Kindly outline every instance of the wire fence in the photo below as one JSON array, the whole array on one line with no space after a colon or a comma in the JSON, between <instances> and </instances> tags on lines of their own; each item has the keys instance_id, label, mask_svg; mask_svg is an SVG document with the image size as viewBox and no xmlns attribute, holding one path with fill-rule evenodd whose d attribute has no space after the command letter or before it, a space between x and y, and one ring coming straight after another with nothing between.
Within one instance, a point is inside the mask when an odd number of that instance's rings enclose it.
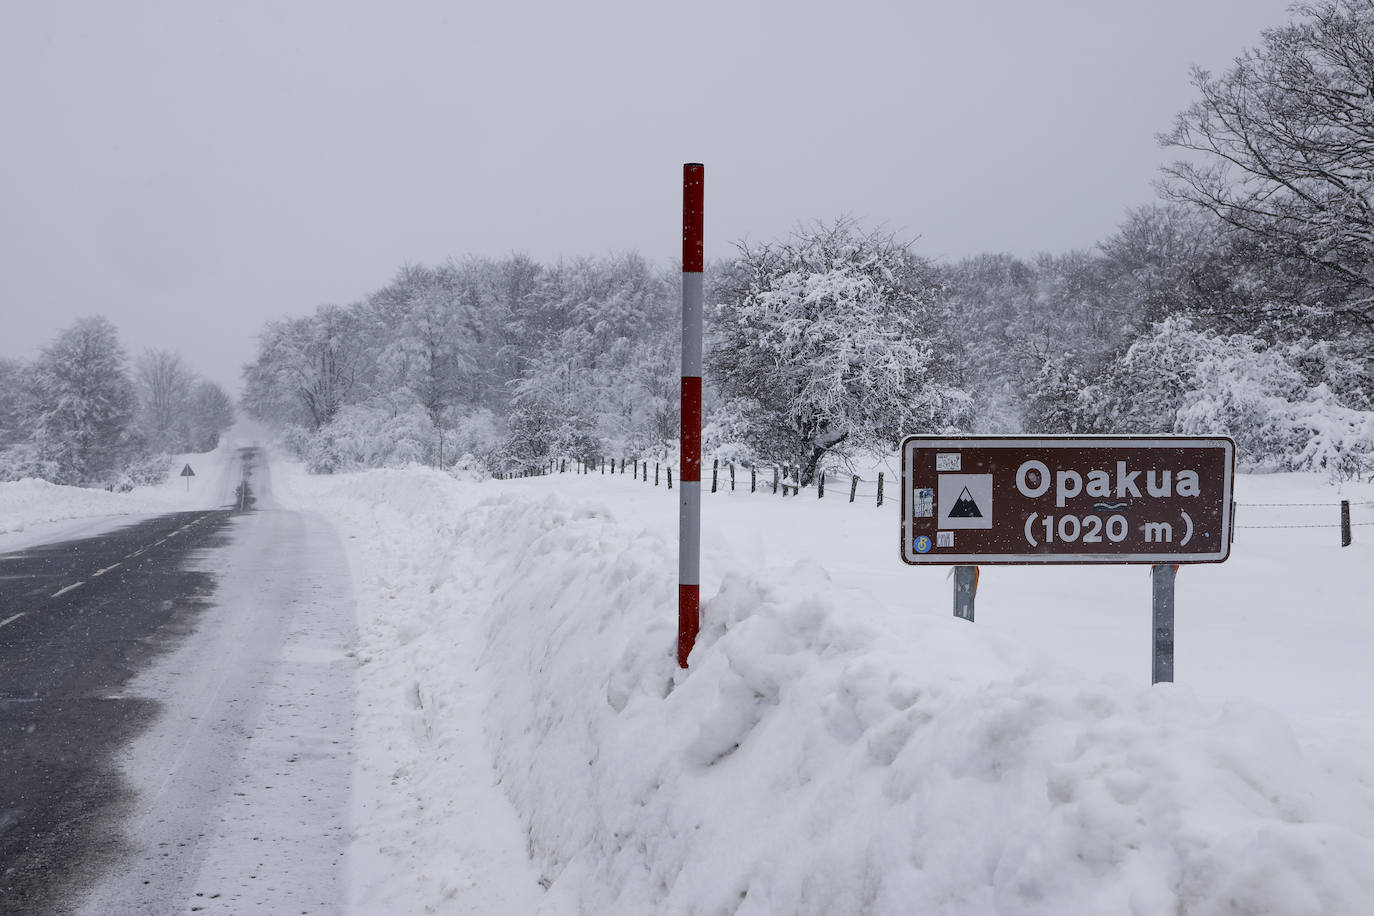
<instances>
[{"instance_id":1,"label":"wire fence","mask_svg":"<svg viewBox=\"0 0 1374 916\"><path fill-rule=\"evenodd\" d=\"M856 504L860 501L880 507L894 496L886 473L880 471L875 479L832 469L818 470L808 482L802 483L803 473L801 467L743 465L713 460L708 476L703 462L702 491L711 493L732 492L798 497L804 488L814 491L817 499L840 498ZM1240 529L1341 529L1342 547L1351 544L1351 528L1374 526L1374 519L1353 521L1351 510L1374 510L1374 500L1341 500L1332 502L1310 502L1234 503L1233 527ZM495 475L502 479L564 474L628 475L647 484L674 486L674 466L665 462L634 458L600 458L585 460L551 459L543 464L523 471ZM1251 524L1239 522L1253 510L1287 512L1313 509L1333 510L1334 521L1312 522L1304 519L1298 524L1278 517L1274 523Z\"/></svg>"}]
</instances>

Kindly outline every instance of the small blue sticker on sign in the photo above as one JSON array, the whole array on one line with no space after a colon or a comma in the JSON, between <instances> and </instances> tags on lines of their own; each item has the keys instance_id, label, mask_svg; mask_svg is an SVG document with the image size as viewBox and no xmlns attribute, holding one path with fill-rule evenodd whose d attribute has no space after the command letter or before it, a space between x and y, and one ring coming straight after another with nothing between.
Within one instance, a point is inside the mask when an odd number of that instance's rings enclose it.
<instances>
[{"instance_id":1,"label":"small blue sticker on sign","mask_svg":"<svg viewBox=\"0 0 1374 916\"><path fill-rule=\"evenodd\" d=\"M914 550L918 553L923 554L928 553L932 548L932 542L929 536L923 535L916 538L913 543Z\"/></svg>"}]
</instances>

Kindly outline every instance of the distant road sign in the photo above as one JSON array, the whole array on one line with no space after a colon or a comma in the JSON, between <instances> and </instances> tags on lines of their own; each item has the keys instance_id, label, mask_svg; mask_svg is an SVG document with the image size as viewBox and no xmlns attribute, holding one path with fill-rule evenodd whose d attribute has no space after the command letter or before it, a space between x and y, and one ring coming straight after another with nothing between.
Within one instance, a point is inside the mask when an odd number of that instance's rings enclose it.
<instances>
[{"instance_id":1,"label":"distant road sign","mask_svg":"<svg viewBox=\"0 0 1374 916\"><path fill-rule=\"evenodd\" d=\"M1222 562L1229 556L1233 519L1234 441L1225 437L995 437L948 437L912 436L902 442L902 514L901 557L907 563L944 565L1137 563L1166 564Z\"/></svg>"},{"instance_id":2,"label":"distant road sign","mask_svg":"<svg viewBox=\"0 0 1374 916\"><path fill-rule=\"evenodd\" d=\"M180 474L180 476L185 477L191 477L195 476L195 472L192 470L191 466L187 463Z\"/></svg>"}]
</instances>

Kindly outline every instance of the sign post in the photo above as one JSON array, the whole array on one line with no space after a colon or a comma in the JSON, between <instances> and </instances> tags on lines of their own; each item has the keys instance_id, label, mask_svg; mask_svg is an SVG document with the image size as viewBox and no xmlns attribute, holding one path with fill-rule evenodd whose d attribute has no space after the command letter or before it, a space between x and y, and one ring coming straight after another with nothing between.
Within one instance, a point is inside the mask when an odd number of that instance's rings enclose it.
<instances>
[{"instance_id":1,"label":"sign post","mask_svg":"<svg viewBox=\"0 0 1374 916\"><path fill-rule=\"evenodd\" d=\"M185 478L186 482L186 489L189 493L189 482L191 477L195 476L195 473L192 469L188 462L180 474L181 477Z\"/></svg>"},{"instance_id":2,"label":"sign post","mask_svg":"<svg viewBox=\"0 0 1374 916\"><path fill-rule=\"evenodd\" d=\"M699 163L686 163L683 172L682 312L683 316L681 390L679 569L679 623L677 657L679 667L686 668L699 628L701 423L702 419L703 280L704 260L704 166Z\"/></svg>"},{"instance_id":3,"label":"sign post","mask_svg":"<svg viewBox=\"0 0 1374 916\"><path fill-rule=\"evenodd\" d=\"M1176 567L1169 565L1154 565L1152 569L1152 591L1153 653L1152 683L1173 682L1174 655L1173 651L1174 635L1174 602Z\"/></svg>"},{"instance_id":4,"label":"sign post","mask_svg":"<svg viewBox=\"0 0 1374 916\"><path fill-rule=\"evenodd\" d=\"M902 519L900 555L908 565L954 565L955 615L973 621L978 566L1000 564L1148 564L1152 566L1154 682L1173 681L1174 585L1177 565L1224 562L1229 556L1233 531L1234 441L1225 437L1138 436L1036 437L994 436L968 437L911 436L902 443Z\"/></svg>"},{"instance_id":5,"label":"sign post","mask_svg":"<svg viewBox=\"0 0 1374 916\"><path fill-rule=\"evenodd\" d=\"M955 566L954 571L954 616L972 622L975 618L974 606L978 576L978 566Z\"/></svg>"}]
</instances>

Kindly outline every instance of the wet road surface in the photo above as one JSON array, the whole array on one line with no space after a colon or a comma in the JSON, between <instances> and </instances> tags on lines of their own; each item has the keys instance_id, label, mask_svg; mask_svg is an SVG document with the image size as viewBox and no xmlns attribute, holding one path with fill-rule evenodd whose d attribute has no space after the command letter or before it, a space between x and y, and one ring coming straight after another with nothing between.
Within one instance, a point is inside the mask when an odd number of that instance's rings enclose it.
<instances>
[{"instance_id":1,"label":"wet road surface","mask_svg":"<svg viewBox=\"0 0 1374 916\"><path fill-rule=\"evenodd\" d=\"M122 687L137 671L192 630L214 586L211 575L193 570L192 560L208 549L223 545L232 510L212 510L166 515L96 537L42 546L0 557L0 913L49 914L67 912L74 889L117 859L123 849L117 822L129 803L128 793L112 761L114 752L140 732L156 714L157 703L122 696Z\"/></svg>"}]
</instances>

